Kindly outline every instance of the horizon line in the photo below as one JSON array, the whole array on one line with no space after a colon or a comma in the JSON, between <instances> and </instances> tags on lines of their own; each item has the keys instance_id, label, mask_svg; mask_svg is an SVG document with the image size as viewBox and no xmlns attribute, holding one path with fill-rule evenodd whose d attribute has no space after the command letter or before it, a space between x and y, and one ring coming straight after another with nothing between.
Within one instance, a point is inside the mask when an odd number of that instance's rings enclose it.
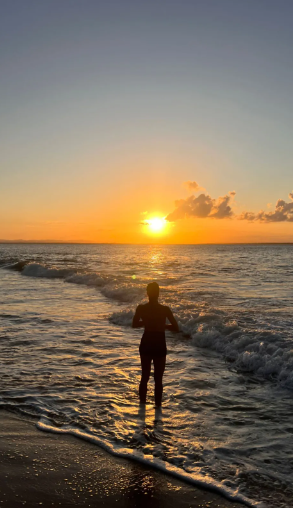
<instances>
[{"instance_id":1,"label":"horizon line","mask_svg":"<svg viewBox=\"0 0 293 508\"><path fill-rule=\"evenodd\" d=\"M71 241L39 240L41 241L35 240L4 240L0 239L0 245L15 244L13 245L21 244L58 245L160 245L164 246L173 245L179 246L180 245L189 245L187 246L196 245L293 245L293 241L291 242L283 242L279 241L273 242L214 242L188 243L162 243L154 242L144 243L122 242L93 242L75 241Z\"/></svg>"}]
</instances>

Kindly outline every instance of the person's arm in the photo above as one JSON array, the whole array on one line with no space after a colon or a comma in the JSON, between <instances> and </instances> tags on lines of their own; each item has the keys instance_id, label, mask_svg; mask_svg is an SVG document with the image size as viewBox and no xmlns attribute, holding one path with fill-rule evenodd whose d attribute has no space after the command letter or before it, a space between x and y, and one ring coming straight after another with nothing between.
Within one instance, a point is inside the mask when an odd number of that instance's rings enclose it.
<instances>
[{"instance_id":1,"label":"person's arm","mask_svg":"<svg viewBox=\"0 0 293 508\"><path fill-rule=\"evenodd\" d=\"M132 328L139 328L144 326L142 319L141 312L141 307L139 304L134 315L132 323Z\"/></svg>"},{"instance_id":2,"label":"person's arm","mask_svg":"<svg viewBox=\"0 0 293 508\"><path fill-rule=\"evenodd\" d=\"M168 330L176 332L179 332L179 327L177 322L170 308L168 307L167 306L167 311L166 316L169 321L172 324L168 325L165 325L165 328Z\"/></svg>"}]
</instances>

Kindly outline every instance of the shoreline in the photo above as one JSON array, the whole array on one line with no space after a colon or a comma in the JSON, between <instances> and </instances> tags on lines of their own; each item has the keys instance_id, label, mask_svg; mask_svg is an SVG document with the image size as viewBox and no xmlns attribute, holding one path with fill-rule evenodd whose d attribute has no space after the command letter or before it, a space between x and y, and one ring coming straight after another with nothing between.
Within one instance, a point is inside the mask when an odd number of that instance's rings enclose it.
<instances>
[{"instance_id":1,"label":"shoreline","mask_svg":"<svg viewBox=\"0 0 293 508\"><path fill-rule=\"evenodd\" d=\"M11 508L23 506L29 507L38 506L45 508L53 506L71 506L90 507L101 505L111 507L118 502L124 508L136 507L145 508L152 506L152 508L192 507L239 508L244 505L239 502L233 502L214 492L188 484L165 473L128 459L113 456L98 446L69 435L47 433L37 429L34 421L0 409L0 504Z\"/></svg>"}]
</instances>

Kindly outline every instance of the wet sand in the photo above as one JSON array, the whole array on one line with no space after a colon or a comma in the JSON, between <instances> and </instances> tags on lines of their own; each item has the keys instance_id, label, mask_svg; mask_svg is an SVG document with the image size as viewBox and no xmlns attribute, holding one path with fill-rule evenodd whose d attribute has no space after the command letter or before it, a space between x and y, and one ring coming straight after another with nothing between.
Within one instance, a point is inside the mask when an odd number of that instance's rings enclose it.
<instances>
[{"instance_id":1,"label":"wet sand","mask_svg":"<svg viewBox=\"0 0 293 508\"><path fill-rule=\"evenodd\" d=\"M184 483L165 474L149 468L130 460L122 459L112 456L99 447L70 436L56 435L43 432L37 429L34 422L4 411L0 411L0 507L5 506L11 508L23 506L48 508L54 506L62 506L95 507L99 506L112 507L116 505L121 507L160 508L184 507L240 508L243 504L233 503L214 493Z\"/></svg>"}]
</instances>

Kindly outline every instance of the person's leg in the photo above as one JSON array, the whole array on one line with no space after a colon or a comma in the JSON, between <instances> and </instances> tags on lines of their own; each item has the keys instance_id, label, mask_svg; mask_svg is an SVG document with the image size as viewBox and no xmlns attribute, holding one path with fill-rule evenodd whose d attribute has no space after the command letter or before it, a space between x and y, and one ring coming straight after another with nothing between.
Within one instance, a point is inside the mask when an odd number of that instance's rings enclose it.
<instances>
[{"instance_id":1,"label":"person's leg","mask_svg":"<svg viewBox=\"0 0 293 508\"><path fill-rule=\"evenodd\" d=\"M161 406L162 399L163 387L162 381L165 368L166 359L166 355L161 357L154 357L154 369L155 391L155 403L157 407Z\"/></svg>"},{"instance_id":2,"label":"person's leg","mask_svg":"<svg viewBox=\"0 0 293 508\"><path fill-rule=\"evenodd\" d=\"M139 387L139 392L140 402L142 403L146 403L147 388L147 384L149 379L151 369L151 365L152 357L148 355L145 355L141 354L141 367L142 371L141 375L141 379Z\"/></svg>"}]
</instances>

